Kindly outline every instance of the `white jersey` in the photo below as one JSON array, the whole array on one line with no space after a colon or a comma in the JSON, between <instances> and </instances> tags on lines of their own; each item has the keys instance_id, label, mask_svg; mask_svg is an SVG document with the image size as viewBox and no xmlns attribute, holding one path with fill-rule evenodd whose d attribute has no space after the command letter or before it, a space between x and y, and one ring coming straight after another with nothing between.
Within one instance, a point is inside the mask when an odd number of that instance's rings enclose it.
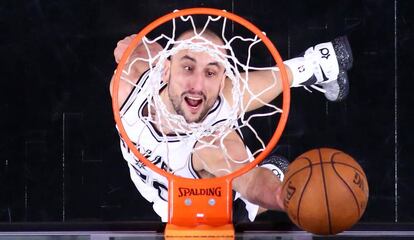
<instances>
[{"instance_id":1,"label":"white jersey","mask_svg":"<svg viewBox=\"0 0 414 240\"><path fill-rule=\"evenodd\" d=\"M148 90L148 71L143 74L136 87L134 88L122 107L120 112L125 130L131 140L142 154L153 163L159 167L180 176L187 178L200 178L192 166L192 152L196 142L195 138L170 135L167 138L168 144L165 143L165 136L162 136L159 132L150 122L141 120L145 117L148 102L146 94L141 94ZM148 201L153 203L154 210L161 218L163 222L167 221L168 215L168 182L166 178L153 171L140 162L129 149L125 142L121 139L121 148L124 159L128 162L131 178L141 195ZM213 124L227 118L231 108L222 95L218 99L203 121L208 121ZM255 219L259 207L251 203L244 199L240 198L240 194L236 193L235 199L243 200L244 204L237 204L245 206L250 222Z\"/></svg>"}]
</instances>

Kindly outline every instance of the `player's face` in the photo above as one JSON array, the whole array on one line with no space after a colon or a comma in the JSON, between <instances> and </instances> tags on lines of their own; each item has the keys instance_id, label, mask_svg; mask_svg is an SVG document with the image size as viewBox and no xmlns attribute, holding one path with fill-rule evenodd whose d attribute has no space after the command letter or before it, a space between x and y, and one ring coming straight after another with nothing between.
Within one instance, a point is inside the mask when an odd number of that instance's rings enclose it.
<instances>
[{"instance_id":1,"label":"player's face","mask_svg":"<svg viewBox=\"0 0 414 240\"><path fill-rule=\"evenodd\" d=\"M182 50L173 56L171 62L169 79L168 80L168 94L172 105L176 113L182 115L188 123L199 122L203 119L214 104L219 94L224 83L225 74L224 73L224 67L206 52L196 52L188 50Z\"/></svg>"}]
</instances>

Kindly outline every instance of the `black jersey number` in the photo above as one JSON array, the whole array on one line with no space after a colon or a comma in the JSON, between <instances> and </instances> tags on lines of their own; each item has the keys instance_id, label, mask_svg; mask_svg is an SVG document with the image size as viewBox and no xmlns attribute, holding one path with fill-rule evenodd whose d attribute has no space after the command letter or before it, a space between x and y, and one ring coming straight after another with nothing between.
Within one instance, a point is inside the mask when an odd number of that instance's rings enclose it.
<instances>
[{"instance_id":1,"label":"black jersey number","mask_svg":"<svg viewBox=\"0 0 414 240\"><path fill-rule=\"evenodd\" d=\"M153 179L152 182L152 187L156 189L158 191L158 195L162 200L167 201L168 197L168 187L163 183L162 183L155 179ZM142 173L138 168L137 170L136 166L133 166L135 170L135 171L143 182L146 183L147 183L148 176L144 173Z\"/></svg>"}]
</instances>

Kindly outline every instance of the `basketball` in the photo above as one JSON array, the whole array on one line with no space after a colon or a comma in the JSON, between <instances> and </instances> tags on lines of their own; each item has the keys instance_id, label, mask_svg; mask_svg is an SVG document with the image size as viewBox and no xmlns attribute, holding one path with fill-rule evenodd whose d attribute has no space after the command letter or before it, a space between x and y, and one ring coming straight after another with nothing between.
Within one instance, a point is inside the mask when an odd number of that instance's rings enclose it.
<instances>
[{"instance_id":1,"label":"basketball","mask_svg":"<svg viewBox=\"0 0 414 240\"><path fill-rule=\"evenodd\" d=\"M336 234L348 229L358 222L365 210L367 204L369 193L368 185L365 173L359 164L349 155L339 150L328 148L321 148L308 151L296 158L289 166L285 176L282 188L282 197L287 214L292 222L302 229L315 234L324 235L329 235Z\"/></svg>"}]
</instances>

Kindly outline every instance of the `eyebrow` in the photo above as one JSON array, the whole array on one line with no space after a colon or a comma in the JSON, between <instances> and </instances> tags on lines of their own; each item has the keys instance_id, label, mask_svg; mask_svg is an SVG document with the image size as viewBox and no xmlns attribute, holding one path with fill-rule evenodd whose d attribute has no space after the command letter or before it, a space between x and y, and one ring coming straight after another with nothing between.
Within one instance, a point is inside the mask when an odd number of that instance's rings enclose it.
<instances>
[{"instance_id":1,"label":"eyebrow","mask_svg":"<svg viewBox=\"0 0 414 240\"><path fill-rule=\"evenodd\" d=\"M180 60L189 60L196 63L197 62L196 59L187 55L185 55L181 57ZM218 67L216 68L221 68L220 64L216 61L215 62L211 62L206 65L212 65Z\"/></svg>"}]
</instances>

